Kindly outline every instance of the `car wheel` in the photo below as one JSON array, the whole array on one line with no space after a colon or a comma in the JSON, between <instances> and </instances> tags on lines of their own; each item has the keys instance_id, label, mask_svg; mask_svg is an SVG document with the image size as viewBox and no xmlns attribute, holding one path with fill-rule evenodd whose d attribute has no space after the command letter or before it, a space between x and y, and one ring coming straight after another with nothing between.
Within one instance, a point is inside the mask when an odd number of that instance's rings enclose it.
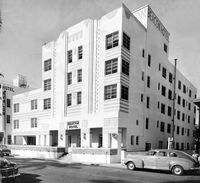
<instances>
[{"instance_id":1,"label":"car wheel","mask_svg":"<svg viewBox=\"0 0 200 183\"><path fill-rule=\"evenodd\" d=\"M176 175L182 175L184 171L182 167L178 165L174 166L172 169L172 173Z\"/></svg>"},{"instance_id":2,"label":"car wheel","mask_svg":"<svg viewBox=\"0 0 200 183\"><path fill-rule=\"evenodd\" d=\"M128 162L127 167L128 170L134 170L136 168L134 163L132 162Z\"/></svg>"}]
</instances>

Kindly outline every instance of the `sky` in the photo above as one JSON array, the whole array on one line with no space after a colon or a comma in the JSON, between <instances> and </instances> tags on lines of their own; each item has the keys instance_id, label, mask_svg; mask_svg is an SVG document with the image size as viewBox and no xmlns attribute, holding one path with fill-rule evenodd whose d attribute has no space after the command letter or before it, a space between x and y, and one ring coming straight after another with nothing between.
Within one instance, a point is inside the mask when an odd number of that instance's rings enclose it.
<instances>
[{"instance_id":1,"label":"sky","mask_svg":"<svg viewBox=\"0 0 200 183\"><path fill-rule=\"evenodd\" d=\"M173 64L174 58L178 59L177 67L194 85L198 90L198 96L200 96L200 30L200 17L199 13L200 5L200 0L117 0L0 0L0 9L3 23L0 35L0 73L4 73L5 79L12 81L17 74L27 76L28 83L31 87L38 88L42 86L42 80L41 76L42 72L42 67L41 63L42 57L42 46L43 44L57 39L60 33L69 27L87 18L98 19L105 14L119 7L123 3L132 11L147 4L149 4L159 18L170 33L169 59Z\"/></svg>"}]
</instances>

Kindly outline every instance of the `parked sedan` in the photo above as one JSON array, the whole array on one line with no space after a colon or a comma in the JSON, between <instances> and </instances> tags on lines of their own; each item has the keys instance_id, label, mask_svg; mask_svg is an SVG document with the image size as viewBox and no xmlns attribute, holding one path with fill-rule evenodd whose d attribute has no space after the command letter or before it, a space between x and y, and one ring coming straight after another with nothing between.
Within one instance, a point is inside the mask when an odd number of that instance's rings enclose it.
<instances>
[{"instance_id":1,"label":"parked sedan","mask_svg":"<svg viewBox=\"0 0 200 183\"><path fill-rule=\"evenodd\" d=\"M20 175L19 170L18 172L18 168L16 164L16 163L8 161L8 160L2 157L0 157L0 180L2 183L2 179L7 180L11 180L11 179L15 180L16 177Z\"/></svg>"},{"instance_id":2,"label":"parked sedan","mask_svg":"<svg viewBox=\"0 0 200 183\"><path fill-rule=\"evenodd\" d=\"M5 156L9 156L11 154L11 150L5 145L0 145L0 150L3 154Z\"/></svg>"},{"instance_id":3,"label":"parked sedan","mask_svg":"<svg viewBox=\"0 0 200 183\"><path fill-rule=\"evenodd\" d=\"M159 169L157 170L168 170L172 172L173 174L177 175L181 175L185 172L183 171L198 169L199 167L199 163L193 157L186 153L182 151L175 150L159 149L154 149L156 150L151 150L146 153L136 154L128 154L124 162L127 167L127 169L132 170L136 168Z\"/></svg>"}]
</instances>

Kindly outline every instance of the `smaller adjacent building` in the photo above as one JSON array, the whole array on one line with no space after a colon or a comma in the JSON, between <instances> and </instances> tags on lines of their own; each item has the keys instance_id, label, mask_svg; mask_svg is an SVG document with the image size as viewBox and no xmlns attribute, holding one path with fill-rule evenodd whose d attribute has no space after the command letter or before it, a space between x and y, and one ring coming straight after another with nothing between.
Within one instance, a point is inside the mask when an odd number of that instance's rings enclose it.
<instances>
[{"instance_id":1,"label":"smaller adjacent building","mask_svg":"<svg viewBox=\"0 0 200 183\"><path fill-rule=\"evenodd\" d=\"M28 90L27 85L26 77L19 75L15 78L13 82L11 82L5 79L2 73L0 76L0 144L11 144L12 142L11 138L12 128L12 122L13 118L12 117L13 95L23 92L27 91Z\"/></svg>"}]
</instances>

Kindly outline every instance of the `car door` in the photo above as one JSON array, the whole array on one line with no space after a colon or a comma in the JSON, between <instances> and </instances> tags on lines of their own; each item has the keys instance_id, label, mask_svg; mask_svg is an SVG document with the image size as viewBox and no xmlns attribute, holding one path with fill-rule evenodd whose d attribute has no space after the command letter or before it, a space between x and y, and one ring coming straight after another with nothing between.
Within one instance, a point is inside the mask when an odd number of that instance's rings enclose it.
<instances>
[{"instance_id":1,"label":"car door","mask_svg":"<svg viewBox=\"0 0 200 183\"><path fill-rule=\"evenodd\" d=\"M156 169L165 170L169 170L170 159L167 155L167 152L163 150L161 150L157 152L156 157Z\"/></svg>"},{"instance_id":2,"label":"car door","mask_svg":"<svg viewBox=\"0 0 200 183\"><path fill-rule=\"evenodd\" d=\"M143 159L144 163L144 168L155 169L156 169L156 158L155 154L156 156L156 151L151 151L153 150L149 151L147 155L144 156L144 161Z\"/></svg>"}]
</instances>

